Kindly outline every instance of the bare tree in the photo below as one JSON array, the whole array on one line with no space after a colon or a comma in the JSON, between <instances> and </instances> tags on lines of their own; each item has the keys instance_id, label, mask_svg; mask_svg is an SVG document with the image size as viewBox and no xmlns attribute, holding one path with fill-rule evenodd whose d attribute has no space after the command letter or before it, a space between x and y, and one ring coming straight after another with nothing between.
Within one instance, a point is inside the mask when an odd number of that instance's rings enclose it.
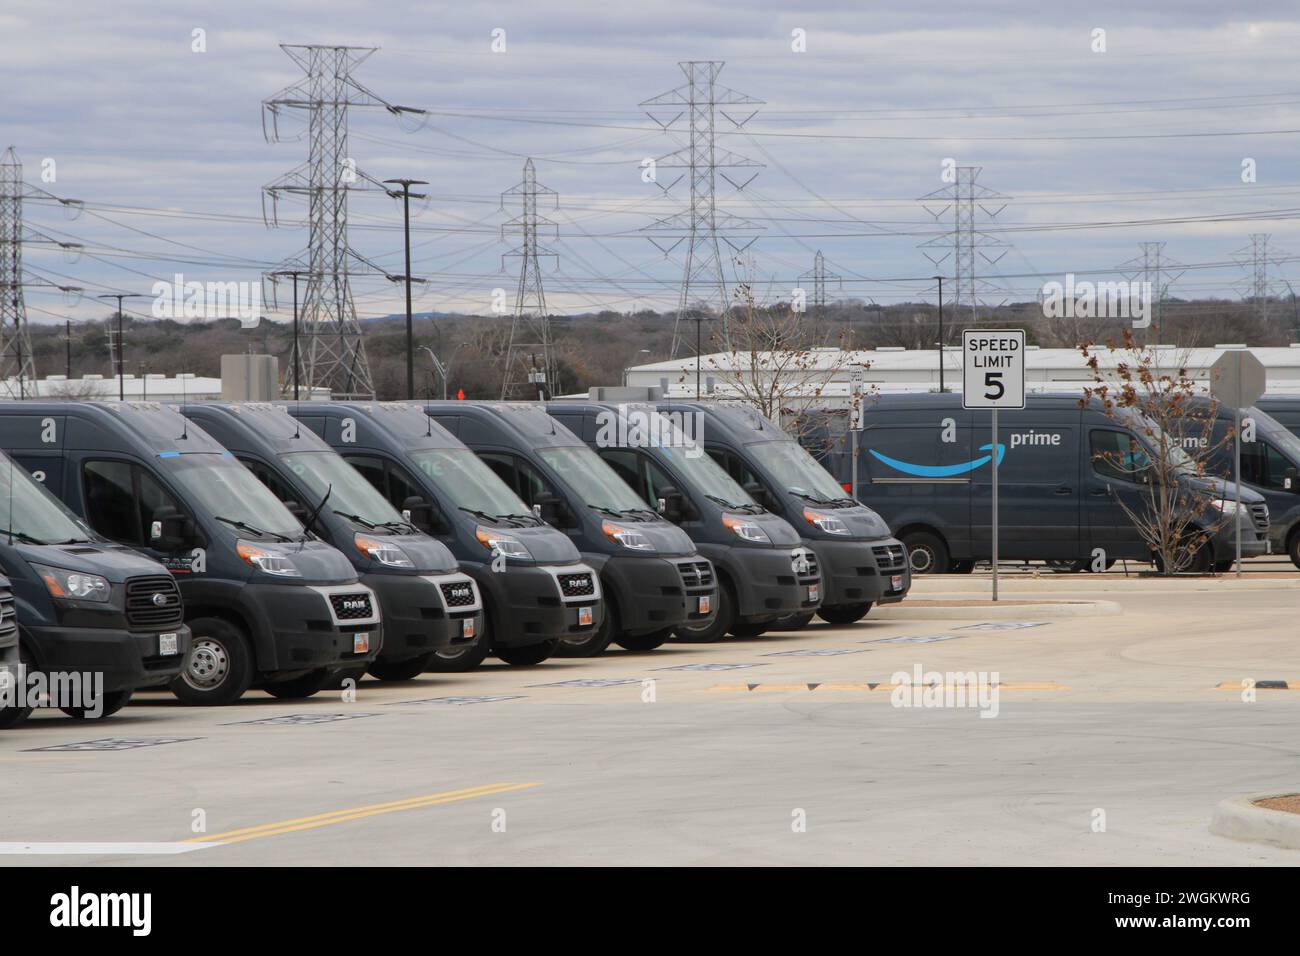
<instances>
[{"instance_id":1,"label":"bare tree","mask_svg":"<svg viewBox=\"0 0 1300 956\"><path fill-rule=\"evenodd\" d=\"M1082 408L1096 398L1107 417L1142 437L1142 447L1131 441L1129 448L1103 452L1094 457L1114 473L1128 475L1143 488L1136 507L1119 495L1116 499L1156 559L1157 566L1165 575L1191 570L1209 570L1207 544L1211 535L1226 523L1220 497L1215 494L1213 482L1206 479L1211 458L1223 442L1232 440L1231 434L1214 442L1215 403L1204 401L1204 389L1188 375L1186 353L1175 354L1137 344L1127 328L1120 343L1108 342L1104 350L1118 358L1113 369L1102 366L1098 347L1086 342L1080 348L1095 385L1083 388Z\"/></svg>"}]
</instances>

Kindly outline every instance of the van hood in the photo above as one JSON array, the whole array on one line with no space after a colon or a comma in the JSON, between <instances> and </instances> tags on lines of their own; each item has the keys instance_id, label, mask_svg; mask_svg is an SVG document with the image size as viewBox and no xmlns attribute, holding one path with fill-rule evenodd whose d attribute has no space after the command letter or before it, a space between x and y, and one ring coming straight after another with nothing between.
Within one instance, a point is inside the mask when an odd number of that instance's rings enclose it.
<instances>
[{"instance_id":1,"label":"van hood","mask_svg":"<svg viewBox=\"0 0 1300 956\"><path fill-rule=\"evenodd\" d=\"M893 537L886 522L872 509L859 504L848 507L820 507L812 502L798 502L798 520L794 523L803 536L831 540L879 540ZM833 535L822 532L801 517L804 510L816 511L838 519L848 527L849 535Z\"/></svg>"},{"instance_id":2,"label":"van hood","mask_svg":"<svg viewBox=\"0 0 1300 956\"><path fill-rule=\"evenodd\" d=\"M521 528L495 527L491 529L500 534L517 539L527 548L536 564L565 564L578 561L582 558L577 547L569 536L548 525Z\"/></svg>"},{"instance_id":3,"label":"van hood","mask_svg":"<svg viewBox=\"0 0 1300 956\"><path fill-rule=\"evenodd\" d=\"M321 541L293 542L278 542L241 538L240 540L266 551L287 558L299 572L300 577L285 577L269 574L253 568L253 576L262 581L289 584L351 584L357 582L357 573L348 558L335 548Z\"/></svg>"},{"instance_id":4,"label":"van hood","mask_svg":"<svg viewBox=\"0 0 1300 956\"><path fill-rule=\"evenodd\" d=\"M1216 498L1225 498L1229 500L1235 500L1238 492L1238 486L1233 482L1221 478L1210 476L1198 476L1187 479L1190 486L1200 492L1212 494ZM1241 501L1245 505L1263 504L1267 500L1259 493L1243 484L1240 488Z\"/></svg>"},{"instance_id":5,"label":"van hood","mask_svg":"<svg viewBox=\"0 0 1300 956\"><path fill-rule=\"evenodd\" d=\"M799 545L801 540L800 536L790 523L780 516L770 512L758 513L749 513L724 510L724 514L755 524L765 532L774 548L795 547Z\"/></svg>"},{"instance_id":6,"label":"van hood","mask_svg":"<svg viewBox=\"0 0 1300 956\"><path fill-rule=\"evenodd\" d=\"M638 532L646 537L654 550L659 556L690 556L697 552L694 543L687 533L677 526L663 519L649 521L621 519L606 516L602 521L607 521ZM621 549L623 553L649 556L650 552Z\"/></svg>"},{"instance_id":7,"label":"van hood","mask_svg":"<svg viewBox=\"0 0 1300 956\"><path fill-rule=\"evenodd\" d=\"M62 569L98 575L115 584L123 583L127 578L145 575L170 575L169 571L160 563L137 552L115 545L94 541L63 545L32 545L15 542L15 549L20 556L29 562Z\"/></svg>"},{"instance_id":8,"label":"van hood","mask_svg":"<svg viewBox=\"0 0 1300 956\"><path fill-rule=\"evenodd\" d=\"M375 540L396 545L408 556L414 565L414 571L421 573L449 573L458 570L459 565L449 549L441 542L427 535L421 534L404 534L402 535L375 535ZM373 570L388 570L377 562L371 562ZM359 557L366 558L358 552Z\"/></svg>"}]
</instances>

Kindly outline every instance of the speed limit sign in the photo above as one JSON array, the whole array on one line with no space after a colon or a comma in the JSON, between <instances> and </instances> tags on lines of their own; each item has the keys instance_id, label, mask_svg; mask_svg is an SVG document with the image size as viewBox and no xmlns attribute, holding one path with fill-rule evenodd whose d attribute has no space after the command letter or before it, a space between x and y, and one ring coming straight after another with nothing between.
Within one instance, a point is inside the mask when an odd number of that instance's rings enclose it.
<instances>
[{"instance_id":1,"label":"speed limit sign","mask_svg":"<svg viewBox=\"0 0 1300 956\"><path fill-rule=\"evenodd\" d=\"M1025 334L1023 330L981 330L963 330L963 409L998 408L1021 409L1025 408L1025 376L1024 372Z\"/></svg>"}]
</instances>

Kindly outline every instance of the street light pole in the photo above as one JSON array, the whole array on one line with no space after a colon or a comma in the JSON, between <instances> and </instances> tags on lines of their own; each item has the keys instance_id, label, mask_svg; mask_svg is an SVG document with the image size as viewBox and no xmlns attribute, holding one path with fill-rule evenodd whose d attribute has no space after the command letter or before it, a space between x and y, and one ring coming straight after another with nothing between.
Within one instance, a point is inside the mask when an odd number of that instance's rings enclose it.
<instances>
[{"instance_id":1,"label":"street light pole","mask_svg":"<svg viewBox=\"0 0 1300 956\"><path fill-rule=\"evenodd\" d=\"M116 360L119 383L119 401L125 401L124 386L124 354L122 301L129 297L145 297L141 294L131 294L114 293L110 294L102 294L96 297L104 299L115 299L117 303L117 337Z\"/></svg>"},{"instance_id":2,"label":"street light pole","mask_svg":"<svg viewBox=\"0 0 1300 956\"><path fill-rule=\"evenodd\" d=\"M310 271L302 270L281 270L271 273L272 276L288 276L292 278L293 290L293 316L292 373L293 393L295 402L300 400L300 367L301 363L299 339L299 306L298 283L300 276L310 275Z\"/></svg>"},{"instance_id":3,"label":"street light pole","mask_svg":"<svg viewBox=\"0 0 1300 956\"><path fill-rule=\"evenodd\" d=\"M388 179L384 183L402 186L401 193L391 189L388 194L395 198L400 196L403 200L404 222L406 325L406 359L407 401L413 401L415 397L413 353L414 352L412 307L409 199L413 196L418 199L428 198L425 194L412 194L409 189L413 185L428 185L426 181L407 179Z\"/></svg>"}]
</instances>

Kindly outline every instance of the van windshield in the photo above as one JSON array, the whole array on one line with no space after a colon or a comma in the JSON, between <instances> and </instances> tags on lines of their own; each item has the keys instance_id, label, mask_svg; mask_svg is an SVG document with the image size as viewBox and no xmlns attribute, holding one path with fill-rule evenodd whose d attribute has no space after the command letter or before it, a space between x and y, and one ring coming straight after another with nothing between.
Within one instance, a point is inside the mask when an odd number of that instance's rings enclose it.
<instances>
[{"instance_id":1,"label":"van windshield","mask_svg":"<svg viewBox=\"0 0 1300 956\"><path fill-rule=\"evenodd\" d=\"M538 450L537 454L577 495L585 505L594 509L620 513L648 511L643 500L629 485L587 446L550 447Z\"/></svg>"},{"instance_id":2,"label":"van windshield","mask_svg":"<svg viewBox=\"0 0 1300 956\"><path fill-rule=\"evenodd\" d=\"M196 453L172 453L159 456L165 471L181 487L187 499L214 518L244 534L275 537L290 540L302 540L305 531L299 522L254 474L227 452L200 452Z\"/></svg>"},{"instance_id":3,"label":"van windshield","mask_svg":"<svg viewBox=\"0 0 1300 956\"><path fill-rule=\"evenodd\" d=\"M428 449L409 452L409 457L425 476L448 496L452 504L468 511L500 517L532 515L529 508L474 452L466 448Z\"/></svg>"},{"instance_id":4,"label":"van windshield","mask_svg":"<svg viewBox=\"0 0 1300 956\"><path fill-rule=\"evenodd\" d=\"M23 469L0 453L0 535L11 536L17 541L32 544L66 544L87 542L94 539L86 527L61 503Z\"/></svg>"},{"instance_id":5,"label":"van windshield","mask_svg":"<svg viewBox=\"0 0 1300 956\"><path fill-rule=\"evenodd\" d=\"M744 447L775 480L778 486L814 502L823 503L849 501L842 488L826 470L794 440L778 440L749 444Z\"/></svg>"},{"instance_id":6,"label":"van windshield","mask_svg":"<svg viewBox=\"0 0 1300 956\"><path fill-rule=\"evenodd\" d=\"M371 529L383 528L403 532L411 527L392 506L360 472L333 451L321 450L310 452L299 452L282 455L281 460L308 488L314 497L311 501L303 503L310 513L317 506L328 491L329 497L326 507L343 518Z\"/></svg>"},{"instance_id":7,"label":"van windshield","mask_svg":"<svg viewBox=\"0 0 1300 956\"><path fill-rule=\"evenodd\" d=\"M750 508L757 505L753 498L719 465L700 448L694 449L666 446L659 449L666 461L670 462L701 493L723 507L738 508Z\"/></svg>"}]
</instances>

